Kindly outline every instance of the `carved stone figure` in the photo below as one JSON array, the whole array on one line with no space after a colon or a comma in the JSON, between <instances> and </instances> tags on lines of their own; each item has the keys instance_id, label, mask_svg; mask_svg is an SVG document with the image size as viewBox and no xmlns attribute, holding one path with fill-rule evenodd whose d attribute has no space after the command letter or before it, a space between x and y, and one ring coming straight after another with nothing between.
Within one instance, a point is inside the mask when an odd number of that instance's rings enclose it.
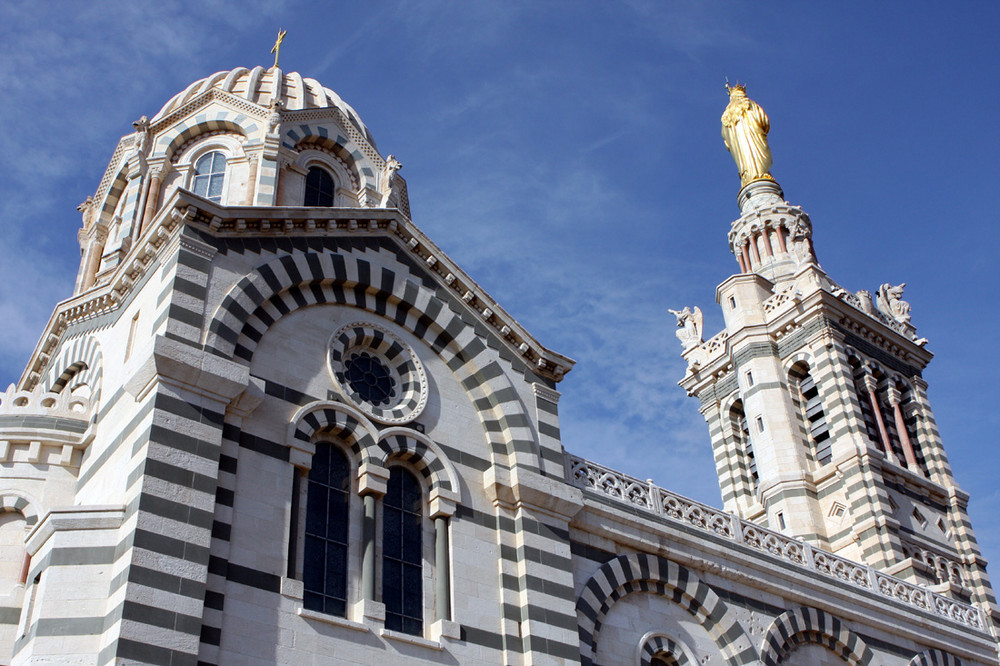
<instances>
[{"instance_id":1,"label":"carved stone figure","mask_svg":"<svg viewBox=\"0 0 1000 666\"><path fill-rule=\"evenodd\" d=\"M267 136L274 136L278 134L278 129L281 122L281 112L283 108L283 102L280 98L276 98L271 101L270 105L271 113L268 119L268 125Z\"/></svg>"},{"instance_id":2,"label":"carved stone figure","mask_svg":"<svg viewBox=\"0 0 1000 666\"><path fill-rule=\"evenodd\" d=\"M383 193L387 193L391 191L393 182L396 176L396 172L402 168L402 164L391 154L387 158L383 172L382 189Z\"/></svg>"},{"instance_id":3,"label":"carved stone figure","mask_svg":"<svg viewBox=\"0 0 1000 666\"><path fill-rule=\"evenodd\" d=\"M797 221L790 231L791 249L791 253L797 264L800 265L815 261L811 240L811 235L809 230L805 224L801 221Z\"/></svg>"},{"instance_id":4,"label":"carved stone figure","mask_svg":"<svg viewBox=\"0 0 1000 666\"><path fill-rule=\"evenodd\" d=\"M739 84L731 87L726 85L731 99L722 116L722 134L726 147L732 155L738 167L742 186L757 179L774 180L769 171L772 165L772 158L767 139L769 128L769 119L762 108L746 96L745 86Z\"/></svg>"},{"instance_id":5,"label":"carved stone figure","mask_svg":"<svg viewBox=\"0 0 1000 666\"><path fill-rule=\"evenodd\" d=\"M95 207L95 202L93 196L88 196L85 201L84 201L77 206L77 210L82 213L82 226L85 230L91 227L93 220L93 215Z\"/></svg>"},{"instance_id":6,"label":"carved stone figure","mask_svg":"<svg viewBox=\"0 0 1000 666\"><path fill-rule=\"evenodd\" d=\"M860 302L861 308L865 313L876 317L877 312L873 303L871 293L867 290L858 290L856 295Z\"/></svg>"},{"instance_id":7,"label":"carved stone figure","mask_svg":"<svg viewBox=\"0 0 1000 666\"><path fill-rule=\"evenodd\" d=\"M150 124L148 117L144 115L137 120L133 122L133 126L138 135L136 146L136 150L137 154L145 156L149 144Z\"/></svg>"},{"instance_id":8,"label":"carved stone figure","mask_svg":"<svg viewBox=\"0 0 1000 666\"><path fill-rule=\"evenodd\" d=\"M910 304L901 298L906 284L905 282L896 286L886 283L880 286L877 293L877 304L878 310L896 321L904 324L909 323L911 318L910 311Z\"/></svg>"},{"instance_id":9,"label":"carved stone figure","mask_svg":"<svg viewBox=\"0 0 1000 666\"><path fill-rule=\"evenodd\" d=\"M703 314L699 307L695 306L693 310L689 307L685 307L682 311L668 310L677 317L677 328L676 335L680 341L685 352L703 342L702 336L703 324Z\"/></svg>"}]
</instances>

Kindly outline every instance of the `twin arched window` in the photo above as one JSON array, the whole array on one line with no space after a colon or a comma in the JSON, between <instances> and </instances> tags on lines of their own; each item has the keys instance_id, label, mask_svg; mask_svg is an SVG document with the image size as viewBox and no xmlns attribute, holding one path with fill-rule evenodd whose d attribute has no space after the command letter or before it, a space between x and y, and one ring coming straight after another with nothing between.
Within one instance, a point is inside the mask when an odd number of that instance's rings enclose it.
<instances>
[{"instance_id":1,"label":"twin arched window","mask_svg":"<svg viewBox=\"0 0 1000 666\"><path fill-rule=\"evenodd\" d=\"M217 203L221 202L223 191L227 159L221 151L212 151L199 158L195 165L194 176L192 184L192 189L194 193Z\"/></svg>"},{"instance_id":2,"label":"twin arched window","mask_svg":"<svg viewBox=\"0 0 1000 666\"><path fill-rule=\"evenodd\" d=\"M332 207L334 202L334 192L335 188L333 179L328 172L319 167L314 166L309 168L306 179L304 206Z\"/></svg>"},{"instance_id":3,"label":"twin arched window","mask_svg":"<svg viewBox=\"0 0 1000 666\"><path fill-rule=\"evenodd\" d=\"M351 468L347 457L335 445L318 442L308 476L303 559L303 606L310 610L343 617L347 615L349 560L348 554L350 511ZM423 633L423 489L415 476L403 467L390 467L386 493L382 500L382 597L385 608L385 628L419 636Z\"/></svg>"}]
</instances>

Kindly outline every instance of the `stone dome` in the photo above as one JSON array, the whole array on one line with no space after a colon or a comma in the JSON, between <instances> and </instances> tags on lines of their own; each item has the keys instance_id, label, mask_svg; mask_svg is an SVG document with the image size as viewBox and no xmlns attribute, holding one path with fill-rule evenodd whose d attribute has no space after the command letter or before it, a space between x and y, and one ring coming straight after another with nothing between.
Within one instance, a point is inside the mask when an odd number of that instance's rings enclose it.
<instances>
[{"instance_id":1,"label":"stone dome","mask_svg":"<svg viewBox=\"0 0 1000 666\"><path fill-rule=\"evenodd\" d=\"M153 123L165 117L209 89L216 88L235 95L262 106L268 106L277 94L281 96L286 110L295 110L337 107L374 147L374 139L354 109L340 98L338 94L311 78L306 78L295 72L285 74L279 69L258 66L252 69L241 67L228 71L221 71L194 82L170 99L152 119Z\"/></svg>"}]
</instances>

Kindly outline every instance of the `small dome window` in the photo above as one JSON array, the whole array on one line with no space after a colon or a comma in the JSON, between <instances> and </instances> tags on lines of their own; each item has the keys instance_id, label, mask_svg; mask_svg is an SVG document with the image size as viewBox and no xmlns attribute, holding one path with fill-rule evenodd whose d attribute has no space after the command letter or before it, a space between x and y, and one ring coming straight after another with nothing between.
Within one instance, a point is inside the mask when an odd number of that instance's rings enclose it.
<instances>
[{"instance_id":1,"label":"small dome window","mask_svg":"<svg viewBox=\"0 0 1000 666\"><path fill-rule=\"evenodd\" d=\"M334 200L334 183L333 179L328 172L321 168L317 167L312 167L307 171L304 206L332 207Z\"/></svg>"},{"instance_id":2,"label":"small dome window","mask_svg":"<svg viewBox=\"0 0 1000 666\"><path fill-rule=\"evenodd\" d=\"M217 203L221 202L226 165L227 159L221 151L213 151L203 156L196 162L193 183L193 192Z\"/></svg>"}]
</instances>

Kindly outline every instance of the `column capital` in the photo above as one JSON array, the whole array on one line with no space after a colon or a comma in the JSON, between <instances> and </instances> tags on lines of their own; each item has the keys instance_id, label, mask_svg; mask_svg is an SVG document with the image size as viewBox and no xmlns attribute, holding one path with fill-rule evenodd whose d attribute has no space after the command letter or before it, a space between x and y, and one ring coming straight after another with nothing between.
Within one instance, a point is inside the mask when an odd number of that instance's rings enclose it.
<instances>
[{"instance_id":1,"label":"column capital","mask_svg":"<svg viewBox=\"0 0 1000 666\"><path fill-rule=\"evenodd\" d=\"M389 476L389 469L371 461L363 461L359 467L357 476L359 483L358 493L363 496L371 494L380 497L386 493Z\"/></svg>"},{"instance_id":2,"label":"column capital","mask_svg":"<svg viewBox=\"0 0 1000 666\"><path fill-rule=\"evenodd\" d=\"M451 491L444 490L436 488L431 491L429 499L429 516L431 519L442 518L448 519L456 512L459 501L458 494Z\"/></svg>"},{"instance_id":3,"label":"column capital","mask_svg":"<svg viewBox=\"0 0 1000 666\"><path fill-rule=\"evenodd\" d=\"M865 367L864 372L863 381L865 386L868 391L873 393L877 390L878 381L871 372L869 368Z\"/></svg>"}]
</instances>

